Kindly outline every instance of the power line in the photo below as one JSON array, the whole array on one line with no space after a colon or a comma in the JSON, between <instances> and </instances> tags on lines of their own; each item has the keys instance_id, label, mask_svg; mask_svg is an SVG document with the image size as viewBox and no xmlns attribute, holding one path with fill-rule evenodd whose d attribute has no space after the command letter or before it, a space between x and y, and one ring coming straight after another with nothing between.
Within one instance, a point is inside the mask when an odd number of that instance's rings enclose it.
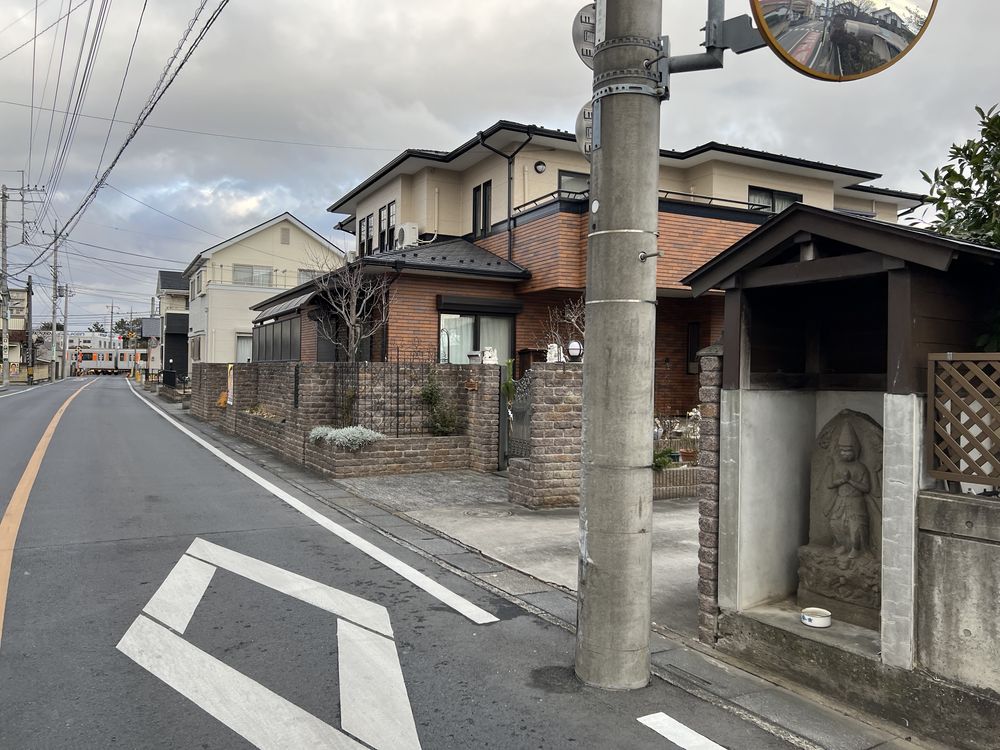
<instances>
[{"instance_id":1,"label":"power line","mask_svg":"<svg viewBox=\"0 0 1000 750\"><path fill-rule=\"evenodd\" d=\"M240 135L184 128L146 124L145 128L218 138L252 142L315 148L343 150L374 151L398 153L402 148L363 146L296 141ZM108 122L115 124L134 125L133 121L116 119L95 115L82 114L78 117ZM27 108L31 105L0 98L0 104L17 107ZM36 107L36 109L53 112L59 114L66 114L64 110L53 109L45 107Z\"/></svg>"},{"instance_id":2,"label":"power line","mask_svg":"<svg viewBox=\"0 0 1000 750\"><path fill-rule=\"evenodd\" d=\"M147 5L147 0L144 0L137 24L136 29L123 76L121 85L108 129L106 137L98 163L97 171L94 173L96 178L102 164L114 125L114 120L118 112L134 53Z\"/></svg>"},{"instance_id":3,"label":"power line","mask_svg":"<svg viewBox=\"0 0 1000 750\"><path fill-rule=\"evenodd\" d=\"M70 10L40 32L37 32L32 38L0 57L1 62L33 42L39 37L43 35L87 2L93 2L93 0L81 0L78 4L70 8Z\"/></svg>"},{"instance_id":4,"label":"power line","mask_svg":"<svg viewBox=\"0 0 1000 750\"><path fill-rule=\"evenodd\" d=\"M127 198L146 207L163 216L171 219L203 233L207 234L218 239L225 239L214 233L192 224L180 218L159 209L129 194L110 183L106 183L106 186L117 192Z\"/></svg>"},{"instance_id":5,"label":"power line","mask_svg":"<svg viewBox=\"0 0 1000 750\"><path fill-rule=\"evenodd\" d=\"M9 23L0 30L0 34L2 34L22 20L33 12L37 13L37 8L49 1L47 0L41 0L36 5L34 9L30 9L20 16Z\"/></svg>"},{"instance_id":6,"label":"power line","mask_svg":"<svg viewBox=\"0 0 1000 750\"><path fill-rule=\"evenodd\" d=\"M221 13L228 4L229 0L222 0L195 37L186 53L166 80L155 89L140 113L139 117L114 157L75 211L68 218L60 234L67 235L75 228L75 223L91 204L128 146L135 137L145 121L181 71ZM37 263L47 250L43 250L31 265ZM195 22L197 15L189 26L189 31ZM57 236L50 245L59 240ZM168 64L168 70L172 63L172 59Z\"/></svg>"},{"instance_id":7,"label":"power line","mask_svg":"<svg viewBox=\"0 0 1000 750\"><path fill-rule=\"evenodd\" d=\"M186 266L188 261L175 260L153 255L144 254L126 251L112 248L97 244L89 243L79 240L68 240L74 244L131 256L142 258L157 260L163 263L172 263Z\"/></svg>"}]
</instances>

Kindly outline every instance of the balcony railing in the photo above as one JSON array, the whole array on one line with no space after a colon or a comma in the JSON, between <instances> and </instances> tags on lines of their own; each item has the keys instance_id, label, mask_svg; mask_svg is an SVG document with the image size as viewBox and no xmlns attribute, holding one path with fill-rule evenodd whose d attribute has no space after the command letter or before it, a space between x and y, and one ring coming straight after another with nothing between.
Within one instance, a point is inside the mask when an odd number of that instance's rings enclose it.
<instances>
[{"instance_id":1,"label":"balcony railing","mask_svg":"<svg viewBox=\"0 0 1000 750\"><path fill-rule=\"evenodd\" d=\"M1000 487L1000 353L948 353L928 355L928 398L926 436L927 469L932 477L945 480Z\"/></svg>"},{"instance_id":2,"label":"balcony railing","mask_svg":"<svg viewBox=\"0 0 1000 750\"><path fill-rule=\"evenodd\" d=\"M770 205L755 203L720 197L666 190L662 190L657 192L661 199L725 207L769 213L773 213ZM558 201L586 201L589 197L589 191L573 191L557 190L539 197L515 207L512 213L516 216L532 209Z\"/></svg>"}]
</instances>

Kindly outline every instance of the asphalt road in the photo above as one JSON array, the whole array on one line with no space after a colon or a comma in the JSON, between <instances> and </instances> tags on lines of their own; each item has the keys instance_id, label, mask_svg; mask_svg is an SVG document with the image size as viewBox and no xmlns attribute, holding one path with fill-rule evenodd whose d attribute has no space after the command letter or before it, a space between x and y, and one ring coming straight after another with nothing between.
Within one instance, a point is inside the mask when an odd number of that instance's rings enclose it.
<instances>
[{"instance_id":1,"label":"asphalt road","mask_svg":"<svg viewBox=\"0 0 1000 750\"><path fill-rule=\"evenodd\" d=\"M724 747L745 749L790 747L757 727L657 679L644 690L618 694L584 687L573 678L573 636L291 489L278 477L266 476L289 500L254 482L155 413L118 378L103 377L79 392L55 429L27 501L13 550L0 644L0 748L239 748L245 747L504 748L710 748L681 740L676 745L637 720L661 712ZM86 380L82 378L0 398L0 509L9 533L15 489L53 415ZM494 622L476 623L474 612L486 612ZM0 548L0 596L5 589Z\"/></svg>"}]
</instances>

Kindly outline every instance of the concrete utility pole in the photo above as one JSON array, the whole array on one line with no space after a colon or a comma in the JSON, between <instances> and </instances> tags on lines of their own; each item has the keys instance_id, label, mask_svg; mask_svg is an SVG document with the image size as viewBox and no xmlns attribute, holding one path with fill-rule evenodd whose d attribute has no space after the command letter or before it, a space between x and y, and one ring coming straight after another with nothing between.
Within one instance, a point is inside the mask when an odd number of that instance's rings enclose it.
<instances>
[{"instance_id":1,"label":"concrete utility pole","mask_svg":"<svg viewBox=\"0 0 1000 750\"><path fill-rule=\"evenodd\" d=\"M661 0L599 0L596 4L591 191L586 300L587 332L584 365L583 444L576 675L587 684L609 689L636 689L648 683L651 580L653 389L659 162L659 116L661 100L669 98L669 75L722 67L725 48L740 54L766 45L747 15L724 21L725 0L707 0L704 52L671 57L668 37L661 37Z\"/></svg>"},{"instance_id":2,"label":"concrete utility pole","mask_svg":"<svg viewBox=\"0 0 1000 750\"><path fill-rule=\"evenodd\" d=\"M33 287L32 278L29 274L27 278L27 298L26 321L25 327L27 348L25 358L26 370L27 372L26 377L28 385L34 384L34 349L33 316L32 310L33 304Z\"/></svg>"},{"instance_id":3,"label":"concrete utility pole","mask_svg":"<svg viewBox=\"0 0 1000 750\"><path fill-rule=\"evenodd\" d=\"M0 368L2 368L2 386L5 390L9 385L9 367L7 351L9 344L10 295L7 268L7 205L8 197L6 185L1 185L0 190L0 260L0 302L0 318L2 318L2 340L0 340Z\"/></svg>"},{"instance_id":4,"label":"concrete utility pole","mask_svg":"<svg viewBox=\"0 0 1000 750\"><path fill-rule=\"evenodd\" d=\"M56 339L57 323L58 301L58 292L59 288L58 283L58 242L59 234L57 229L53 246L52 275L51 319L50 372L50 382L56 381Z\"/></svg>"},{"instance_id":5,"label":"concrete utility pole","mask_svg":"<svg viewBox=\"0 0 1000 750\"><path fill-rule=\"evenodd\" d=\"M64 302L63 323L64 327L63 332L63 360L62 379L67 379L70 367L68 344L68 327L69 323L68 314L70 291L68 285L63 285L63 296Z\"/></svg>"},{"instance_id":6,"label":"concrete utility pole","mask_svg":"<svg viewBox=\"0 0 1000 750\"><path fill-rule=\"evenodd\" d=\"M587 684L614 689L635 689L648 684L651 578L653 371L656 288L660 98L655 92L657 75L643 64L658 55L663 0L621 0L606 3L605 40L599 38L594 63L595 118L586 294L587 333L584 363L582 492L576 675Z\"/></svg>"}]
</instances>

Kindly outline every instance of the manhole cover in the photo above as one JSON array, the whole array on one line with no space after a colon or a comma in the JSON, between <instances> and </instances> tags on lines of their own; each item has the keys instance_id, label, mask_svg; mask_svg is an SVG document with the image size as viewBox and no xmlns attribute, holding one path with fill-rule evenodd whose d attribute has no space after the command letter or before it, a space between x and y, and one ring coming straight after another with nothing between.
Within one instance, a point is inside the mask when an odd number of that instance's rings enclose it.
<instances>
[{"instance_id":1,"label":"manhole cover","mask_svg":"<svg viewBox=\"0 0 1000 750\"><path fill-rule=\"evenodd\" d=\"M469 510L464 512L466 516L480 518L500 518L512 516L512 512L508 510Z\"/></svg>"}]
</instances>

